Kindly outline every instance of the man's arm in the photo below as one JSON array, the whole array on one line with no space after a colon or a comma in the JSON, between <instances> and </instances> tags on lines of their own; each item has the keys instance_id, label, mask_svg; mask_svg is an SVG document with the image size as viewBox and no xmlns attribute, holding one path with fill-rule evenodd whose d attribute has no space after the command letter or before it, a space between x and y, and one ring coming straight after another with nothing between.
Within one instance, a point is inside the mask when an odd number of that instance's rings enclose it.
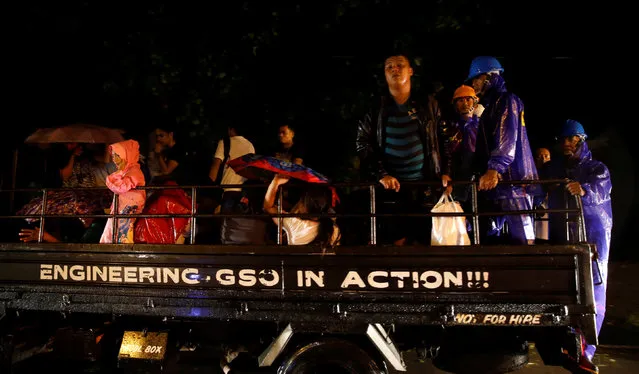
<instances>
[{"instance_id":1,"label":"man's arm","mask_svg":"<svg viewBox=\"0 0 639 374\"><path fill-rule=\"evenodd\" d=\"M169 159L165 160L162 154L163 148L158 142L155 147L154 152L162 175L169 175L178 167L179 163L178 161L173 159Z\"/></svg>"},{"instance_id":2,"label":"man's arm","mask_svg":"<svg viewBox=\"0 0 639 374\"><path fill-rule=\"evenodd\" d=\"M496 117L501 121L497 124L495 132L495 147L491 152L487 167L488 170L494 170L503 175L515 158L516 144L518 139L520 122L522 120L523 110L515 98L510 95L506 95L503 99Z\"/></svg>"},{"instance_id":3,"label":"man's arm","mask_svg":"<svg viewBox=\"0 0 639 374\"><path fill-rule=\"evenodd\" d=\"M209 172L209 176L210 180L214 183L217 181L217 177L224 158L224 145L223 140L219 141L214 155L214 159Z\"/></svg>"},{"instance_id":4,"label":"man's arm","mask_svg":"<svg viewBox=\"0 0 639 374\"><path fill-rule=\"evenodd\" d=\"M218 158L214 158L209 172L209 176L210 180L214 183L217 181L217 177L223 160L222 160Z\"/></svg>"},{"instance_id":5,"label":"man's arm","mask_svg":"<svg viewBox=\"0 0 639 374\"><path fill-rule=\"evenodd\" d=\"M302 147L301 147L296 143L293 145L291 162L294 164L302 165L305 154L304 156L304 151Z\"/></svg>"},{"instance_id":6,"label":"man's arm","mask_svg":"<svg viewBox=\"0 0 639 374\"><path fill-rule=\"evenodd\" d=\"M498 115L494 116L500 120L495 129L495 148L491 150L485 174L480 177L479 184L479 190L490 190L495 188L500 180L500 176L505 173L515 157L520 121L522 121L523 111L519 104L514 96L507 94L501 101L497 110Z\"/></svg>"},{"instance_id":7,"label":"man's arm","mask_svg":"<svg viewBox=\"0 0 639 374\"><path fill-rule=\"evenodd\" d=\"M608 168L602 162L598 162L590 171L587 181L584 183L579 184L581 191L579 189L575 189L574 194L580 194L582 197L582 203L586 206L596 206L610 199L612 187Z\"/></svg>"},{"instance_id":8,"label":"man's arm","mask_svg":"<svg viewBox=\"0 0 639 374\"><path fill-rule=\"evenodd\" d=\"M358 126L356 142L356 150L362 166L369 169L370 173L374 176L375 180L379 180L388 175L383 166L377 145L375 143L375 139L372 127L372 114L368 113L363 120L359 121Z\"/></svg>"}]
</instances>

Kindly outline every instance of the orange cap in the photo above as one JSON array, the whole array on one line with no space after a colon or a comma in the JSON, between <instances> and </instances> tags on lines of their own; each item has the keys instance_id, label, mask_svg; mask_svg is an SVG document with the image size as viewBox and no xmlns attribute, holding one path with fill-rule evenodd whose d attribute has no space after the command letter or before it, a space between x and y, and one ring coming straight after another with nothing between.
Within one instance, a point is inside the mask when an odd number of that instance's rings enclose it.
<instances>
[{"instance_id":1,"label":"orange cap","mask_svg":"<svg viewBox=\"0 0 639 374\"><path fill-rule=\"evenodd\" d=\"M478 100L475 91L472 87L466 85L462 85L456 89L453 96L453 103L456 99L460 98L465 97L471 97L475 99L476 100Z\"/></svg>"}]
</instances>

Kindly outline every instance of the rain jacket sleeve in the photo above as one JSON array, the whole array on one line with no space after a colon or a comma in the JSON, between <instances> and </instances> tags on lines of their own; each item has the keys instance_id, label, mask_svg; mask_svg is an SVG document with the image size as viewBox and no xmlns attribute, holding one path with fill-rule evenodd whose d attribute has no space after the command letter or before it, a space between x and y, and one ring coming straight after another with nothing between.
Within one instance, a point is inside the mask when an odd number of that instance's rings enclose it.
<instances>
[{"instance_id":1,"label":"rain jacket sleeve","mask_svg":"<svg viewBox=\"0 0 639 374\"><path fill-rule=\"evenodd\" d=\"M505 95L498 103L498 114L499 122L495 129L494 138L494 143L498 146L491 152L488 164L488 169L496 170L500 174L504 174L515 158L518 133L519 122L522 110L517 100L511 95Z\"/></svg>"},{"instance_id":2,"label":"rain jacket sleeve","mask_svg":"<svg viewBox=\"0 0 639 374\"><path fill-rule=\"evenodd\" d=\"M356 150L363 169L369 172L369 174L375 178L375 180L379 180L388 175L388 173L384 167L379 148L376 142L376 135L373 128L372 119L372 113L368 113L363 120L359 121L358 125L356 143Z\"/></svg>"},{"instance_id":3,"label":"rain jacket sleeve","mask_svg":"<svg viewBox=\"0 0 639 374\"><path fill-rule=\"evenodd\" d=\"M582 199L582 203L586 206L594 206L599 205L610 199L610 192L612 188L609 171L607 167L602 163L598 163L591 171L586 183L582 183L581 186L586 192Z\"/></svg>"},{"instance_id":4,"label":"rain jacket sleeve","mask_svg":"<svg viewBox=\"0 0 639 374\"><path fill-rule=\"evenodd\" d=\"M122 194L127 192L137 187L138 183L136 178L121 172L117 172L108 176L106 182L107 187L113 192L117 194Z\"/></svg>"}]
</instances>

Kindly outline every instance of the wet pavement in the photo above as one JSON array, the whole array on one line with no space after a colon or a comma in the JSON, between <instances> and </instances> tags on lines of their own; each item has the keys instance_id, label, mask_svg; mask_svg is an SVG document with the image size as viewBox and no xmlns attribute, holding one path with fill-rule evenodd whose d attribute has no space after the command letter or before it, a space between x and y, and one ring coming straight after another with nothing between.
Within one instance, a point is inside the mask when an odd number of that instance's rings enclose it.
<instances>
[{"instance_id":1,"label":"wet pavement","mask_svg":"<svg viewBox=\"0 0 639 374\"><path fill-rule=\"evenodd\" d=\"M605 347L599 349L594 361L599 368L601 374L634 374L639 372L639 346L635 347ZM536 351L533 344L530 350L530 361L525 367L512 373L523 374L563 374L570 372L562 367L550 366L545 366ZM405 361L409 368L406 374L446 374L450 372L440 370L435 367L428 360L421 364L413 353L408 353L405 357ZM394 374L400 373L398 372L391 372Z\"/></svg>"}]
</instances>

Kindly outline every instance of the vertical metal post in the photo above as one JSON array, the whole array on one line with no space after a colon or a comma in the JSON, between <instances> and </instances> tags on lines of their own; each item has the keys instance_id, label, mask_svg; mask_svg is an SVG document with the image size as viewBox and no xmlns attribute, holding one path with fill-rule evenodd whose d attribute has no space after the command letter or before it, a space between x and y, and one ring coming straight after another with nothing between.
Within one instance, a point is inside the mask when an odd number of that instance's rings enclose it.
<instances>
[{"instance_id":1,"label":"vertical metal post","mask_svg":"<svg viewBox=\"0 0 639 374\"><path fill-rule=\"evenodd\" d=\"M370 222L370 245L376 245L377 243L376 218L375 213L376 215L376 194L375 185L371 185L369 187L370 203L369 201L370 207L370 215L371 213Z\"/></svg>"},{"instance_id":2,"label":"vertical metal post","mask_svg":"<svg viewBox=\"0 0 639 374\"><path fill-rule=\"evenodd\" d=\"M282 246L283 242L283 234L282 229L283 219L282 215L283 195L283 187L279 185L278 193L278 197L277 210L278 214L277 235L277 244Z\"/></svg>"},{"instance_id":3,"label":"vertical metal post","mask_svg":"<svg viewBox=\"0 0 639 374\"><path fill-rule=\"evenodd\" d=\"M39 228L38 239L38 243L42 243L44 238L45 218L47 202L47 198L48 192L46 188L43 189L42 204L40 218Z\"/></svg>"},{"instance_id":4,"label":"vertical metal post","mask_svg":"<svg viewBox=\"0 0 639 374\"><path fill-rule=\"evenodd\" d=\"M196 218L195 216L197 207L196 203L197 199L197 188L192 186L191 207L190 230L190 244L195 244L196 228Z\"/></svg>"},{"instance_id":5,"label":"vertical metal post","mask_svg":"<svg viewBox=\"0 0 639 374\"><path fill-rule=\"evenodd\" d=\"M117 243L118 234L119 230L118 227L118 219L117 215L119 214L118 200L118 195L114 193L113 208L113 213L112 211L113 219L112 244L113 243Z\"/></svg>"},{"instance_id":6,"label":"vertical metal post","mask_svg":"<svg viewBox=\"0 0 639 374\"><path fill-rule=\"evenodd\" d=\"M577 219L578 231L578 242L583 243L587 242L587 237L585 225L585 222L583 214L583 206L581 196L577 195L574 195L575 199L577 207L578 207L579 211Z\"/></svg>"},{"instance_id":7,"label":"vertical metal post","mask_svg":"<svg viewBox=\"0 0 639 374\"><path fill-rule=\"evenodd\" d=\"M477 188L477 184L473 181L471 184L471 201L473 213L472 219L473 233L474 244L479 246L480 242L479 227L478 204Z\"/></svg>"},{"instance_id":8,"label":"vertical metal post","mask_svg":"<svg viewBox=\"0 0 639 374\"><path fill-rule=\"evenodd\" d=\"M566 211L565 216L565 231L566 243L571 243L570 226L570 213ZM565 189L564 191L564 207L565 209L569 209L568 198L568 191L567 193Z\"/></svg>"}]
</instances>

